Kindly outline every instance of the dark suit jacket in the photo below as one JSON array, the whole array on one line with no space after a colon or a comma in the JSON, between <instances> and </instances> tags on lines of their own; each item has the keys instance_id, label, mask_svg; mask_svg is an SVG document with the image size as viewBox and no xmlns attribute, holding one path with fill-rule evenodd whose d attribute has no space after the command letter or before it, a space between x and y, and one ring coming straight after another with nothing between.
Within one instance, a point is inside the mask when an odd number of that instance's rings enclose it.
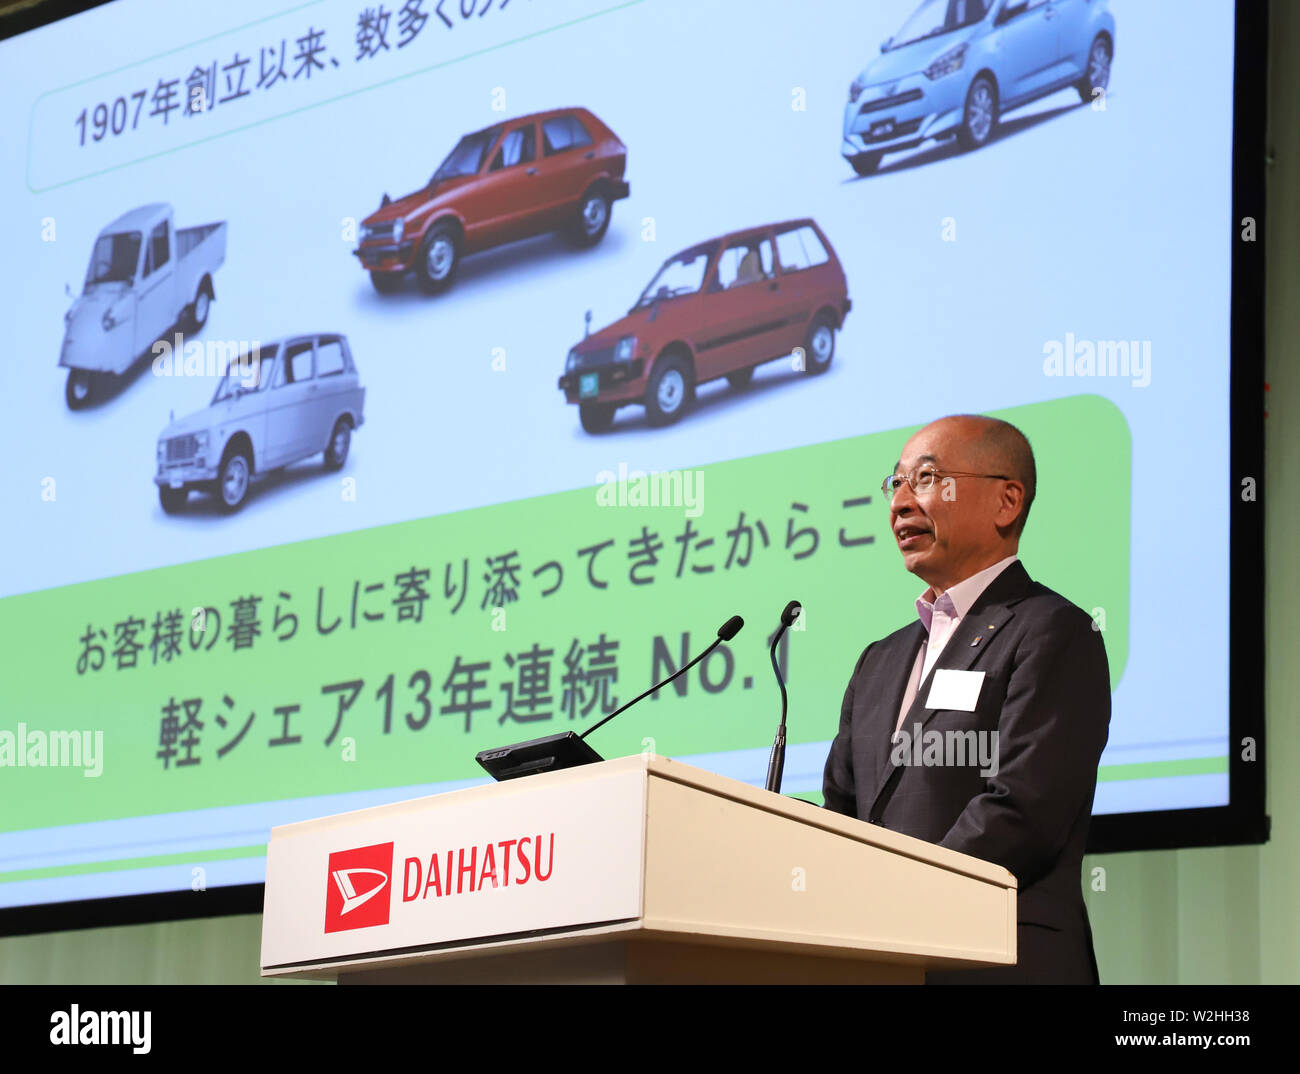
<instances>
[{"instance_id":1,"label":"dark suit jacket","mask_svg":"<svg viewBox=\"0 0 1300 1074\"><path fill-rule=\"evenodd\" d=\"M1100 755L1108 737L1111 687L1103 639L1086 612L1030 578L1018 560L996 577L957 626L931 673L923 680L902 727L911 734L919 722L924 737L932 730L998 732L998 772L986 777L977 761L963 766L900 765L891 741L906 686L926 631L919 620L868 646L858 661L844 697L839 727L824 770L825 807L1006 867L1018 880L1018 961L1015 967L929 974L928 983L1098 983L1096 963L1081 887L1081 871ZM934 671L943 668L985 672L974 712L926 709Z\"/></svg>"}]
</instances>

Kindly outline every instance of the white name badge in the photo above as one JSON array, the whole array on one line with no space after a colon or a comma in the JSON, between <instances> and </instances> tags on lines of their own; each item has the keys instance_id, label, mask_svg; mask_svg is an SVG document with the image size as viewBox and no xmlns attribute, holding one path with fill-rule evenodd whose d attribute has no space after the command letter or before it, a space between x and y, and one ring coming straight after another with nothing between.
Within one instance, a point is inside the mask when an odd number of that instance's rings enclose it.
<instances>
[{"instance_id":1,"label":"white name badge","mask_svg":"<svg viewBox=\"0 0 1300 1074\"><path fill-rule=\"evenodd\" d=\"M927 708L934 709L964 711L975 711L985 671L965 671L946 669L935 669L930 691L925 704Z\"/></svg>"}]
</instances>

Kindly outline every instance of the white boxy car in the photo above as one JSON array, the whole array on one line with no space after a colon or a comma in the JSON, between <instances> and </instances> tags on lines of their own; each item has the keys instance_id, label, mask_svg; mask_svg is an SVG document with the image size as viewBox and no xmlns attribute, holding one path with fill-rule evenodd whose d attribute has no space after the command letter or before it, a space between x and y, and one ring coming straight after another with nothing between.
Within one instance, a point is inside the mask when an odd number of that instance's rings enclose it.
<instances>
[{"instance_id":1,"label":"white boxy car","mask_svg":"<svg viewBox=\"0 0 1300 1074\"><path fill-rule=\"evenodd\" d=\"M236 358L228 367L207 408L170 422L158 437L156 477L162 509L171 514L184 507L191 489L214 493L222 510L236 511L246 499L253 475L274 471L322 451L327 470L339 470L347 460L352 432L363 424L364 391L345 336L334 333L298 335L262 345Z\"/></svg>"},{"instance_id":2,"label":"white boxy car","mask_svg":"<svg viewBox=\"0 0 1300 1074\"><path fill-rule=\"evenodd\" d=\"M174 326L193 333L202 328L215 295L213 276L226 259L226 224L222 222L175 230L170 205L158 203L133 209L104 228L96 239L82 291L65 315L66 328L58 365L69 369L65 399L72 410L88 404L106 379L123 374Z\"/></svg>"}]
</instances>

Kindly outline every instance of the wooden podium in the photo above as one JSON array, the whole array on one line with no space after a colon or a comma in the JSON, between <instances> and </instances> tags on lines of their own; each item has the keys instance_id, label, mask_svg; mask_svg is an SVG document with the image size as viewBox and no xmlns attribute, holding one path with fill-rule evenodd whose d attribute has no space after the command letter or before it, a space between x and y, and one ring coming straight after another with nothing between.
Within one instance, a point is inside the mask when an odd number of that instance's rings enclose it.
<instances>
[{"instance_id":1,"label":"wooden podium","mask_svg":"<svg viewBox=\"0 0 1300 1074\"><path fill-rule=\"evenodd\" d=\"M925 970L1013 964L1016 959L1016 880L995 865L655 755L645 754L274 828L268 850L261 956L261 975L339 980L351 983L923 983Z\"/></svg>"}]
</instances>

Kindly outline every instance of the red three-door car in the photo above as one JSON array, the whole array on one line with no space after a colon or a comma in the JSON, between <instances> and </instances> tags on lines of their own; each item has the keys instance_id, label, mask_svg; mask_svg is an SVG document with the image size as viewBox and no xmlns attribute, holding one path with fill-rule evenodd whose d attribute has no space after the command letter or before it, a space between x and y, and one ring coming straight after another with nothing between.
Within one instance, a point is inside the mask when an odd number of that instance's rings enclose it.
<instances>
[{"instance_id":1,"label":"red three-door car","mask_svg":"<svg viewBox=\"0 0 1300 1074\"><path fill-rule=\"evenodd\" d=\"M385 194L380 208L362 221L359 246L353 251L381 294L397 291L406 272L413 270L420 288L431 295L450 286L462 256L551 231L565 231L578 246L595 245L608 229L613 201L629 196L629 184L625 181L626 147L601 121L585 108L564 108L515 118L462 137L422 189L391 201Z\"/></svg>"},{"instance_id":2,"label":"red three-door car","mask_svg":"<svg viewBox=\"0 0 1300 1074\"><path fill-rule=\"evenodd\" d=\"M675 422L691 400L696 385L725 375L736 389L747 386L757 365L794 354L804 372L816 375L830 368L836 335L851 307L844 271L829 241L814 220L803 219L742 230L692 246L665 261L627 316L583 339L570 350L559 386L569 403L578 405L582 428L593 433L608 429L619 406L642 403L652 426Z\"/></svg>"}]
</instances>

